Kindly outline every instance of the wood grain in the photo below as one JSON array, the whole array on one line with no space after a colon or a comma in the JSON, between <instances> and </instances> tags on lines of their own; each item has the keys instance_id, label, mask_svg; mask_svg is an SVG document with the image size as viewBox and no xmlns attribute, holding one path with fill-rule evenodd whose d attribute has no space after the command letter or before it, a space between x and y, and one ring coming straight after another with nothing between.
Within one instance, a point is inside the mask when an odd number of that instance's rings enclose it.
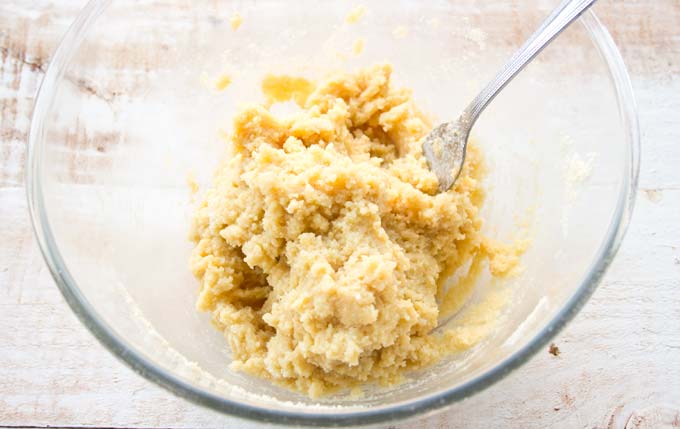
<instances>
[{"instance_id":1,"label":"wood grain","mask_svg":"<svg viewBox=\"0 0 680 429\"><path fill-rule=\"evenodd\" d=\"M639 106L643 145L643 162L638 205L627 237L604 282L578 317L554 340L561 354L551 354L547 348L503 381L443 413L399 426L425 428L497 427L537 428L550 427L574 428L680 427L680 348L680 173L680 2L674 0L602 1L597 6L597 11L618 44L631 71ZM33 98L55 45L84 2L79 0L23 0L0 3L0 427L136 427L140 428L255 427L260 425L238 421L182 401L133 373L100 346L70 312L50 278L31 233L23 187L25 149ZM97 95L101 89L83 82L83 89Z\"/></svg>"}]
</instances>

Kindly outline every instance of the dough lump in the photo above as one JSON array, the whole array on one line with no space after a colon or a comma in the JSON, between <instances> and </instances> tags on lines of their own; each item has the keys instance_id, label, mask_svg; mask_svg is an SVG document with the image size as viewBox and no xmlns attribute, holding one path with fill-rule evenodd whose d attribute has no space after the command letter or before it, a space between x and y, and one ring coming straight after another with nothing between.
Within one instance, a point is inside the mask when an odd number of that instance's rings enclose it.
<instances>
[{"instance_id":1,"label":"dough lump","mask_svg":"<svg viewBox=\"0 0 680 429\"><path fill-rule=\"evenodd\" d=\"M226 334L233 356L232 367L301 391L313 397L367 383L391 384L402 380L403 372L435 363L445 353L470 347L480 336L476 331L451 330L443 334L432 333L440 315L438 299L442 299L441 279L486 253L478 212L483 199L481 155L472 143L462 173L451 191L437 195L437 181L422 156L420 140L431 128L430 120L414 105L410 91L393 86L390 65L379 65L351 74L337 74L317 85L301 78L268 76L263 85L268 104L249 106L235 116L229 149L193 219L191 237L195 245L189 266L200 282L198 309L211 312L215 325ZM300 106L300 112L283 118L273 115L267 106L290 97Z\"/></svg>"}]
</instances>

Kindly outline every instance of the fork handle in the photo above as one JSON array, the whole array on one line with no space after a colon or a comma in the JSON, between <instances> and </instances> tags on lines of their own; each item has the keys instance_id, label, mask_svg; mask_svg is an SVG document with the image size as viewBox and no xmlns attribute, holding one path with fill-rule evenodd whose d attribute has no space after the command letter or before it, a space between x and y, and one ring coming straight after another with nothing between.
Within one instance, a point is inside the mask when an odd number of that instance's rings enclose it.
<instances>
[{"instance_id":1,"label":"fork handle","mask_svg":"<svg viewBox=\"0 0 680 429\"><path fill-rule=\"evenodd\" d=\"M487 106L506 85L528 64L558 35L590 7L594 4L596 0L564 0L511 58L494 78L469 105L464 114L467 118L467 122L470 129Z\"/></svg>"}]
</instances>

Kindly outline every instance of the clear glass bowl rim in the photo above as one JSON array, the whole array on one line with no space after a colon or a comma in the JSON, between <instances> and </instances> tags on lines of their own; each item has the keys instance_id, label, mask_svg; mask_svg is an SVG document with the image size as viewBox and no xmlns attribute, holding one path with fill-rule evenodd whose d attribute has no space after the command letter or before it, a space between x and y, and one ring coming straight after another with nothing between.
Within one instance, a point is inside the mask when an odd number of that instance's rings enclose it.
<instances>
[{"instance_id":1,"label":"clear glass bowl rim","mask_svg":"<svg viewBox=\"0 0 680 429\"><path fill-rule=\"evenodd\" d=\"M29 135L25 178L29 210L34 232L44 259L59 289L72 310L80 320L109 351L139 374L165 388L176 395L203 406L238 417L267 423L312 426L347 426L383 424L438 410L478 392L495 383L525 362L552 339L580 310L596 288L620 246L631 217L637 189L640 159L640 138L636 104L629 76L622 58L611 36L591 9L579 19L607 65L611 80L616 90L620 117L625 127L625 137L628 148L616 210L597 255L584 279L567 303L545 327L521 349L488 371L474 379L438 394L416 399L397 406L340 414L280 411L247 405L215 395L190 384L161 368L132 348L109 326L101 320L80 290L64 262L53 236L46 211L42 185L43 179L41 149L46 115L52 107L56 86L67 64L77 50L87 31L113 0L90 0L64 36L51 61L36 96Z\"/></svg>"}]
</instances>

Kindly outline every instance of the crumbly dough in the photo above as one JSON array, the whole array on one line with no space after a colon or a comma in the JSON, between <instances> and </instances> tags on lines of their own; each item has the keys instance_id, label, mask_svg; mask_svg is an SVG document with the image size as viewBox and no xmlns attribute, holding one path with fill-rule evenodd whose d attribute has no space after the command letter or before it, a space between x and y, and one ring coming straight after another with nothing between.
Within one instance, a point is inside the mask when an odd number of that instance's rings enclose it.
<instances>
[{"instance_id":1,"label":"crumbly dough","mask_svg":"<svg viewBox=\"0 0 680 429\"><path fill-rule=\"evenodd\" d=\"M239 29L243 22L243 17L237 12L235 12L230 18L230 24L232 31L235 31Z\"/></svg>"},{"instance_id":2,"label":"crumbly dough","mask_svg":"<svg viewBox=\"0 0 680 429\"><path fill-rule=\"evenodd\" d=\"M218 91L223 91L229 87L232 82L232 77L228 74L220 74L214 78L210 78L206 72L202 72L200 76L200 81L202 85L206 88L211 89Z\"/></svg>"},{"instance_id":3,"label":"crumbly dough","mask_svg":"<svg viewBox=\"0 0 680 429\"><path fill-rule=\"evenodd\" d=\"M350 24L354 24L358 23L365 14L367 11L366 7L362 5L359 5L352 9L345 19L346 23Z\"/></svg>"},{"instance_id":4,"label":"crumbly dough","mask_svg":"<svg viewBox=\"0 0 680 429\"><path fill-rule=\"evenodd\" d=\"M476 321L441 333L432 333L441 315L438 300L452 311L462 307L462 291L469 291L474 277L487 258L500 274L509 272L519 255L483 239L478 211L483 200L481 155L473 143L469 148L465 167L451 191L437 195L437 181L422 155L420 140L432 128L429 120L414 104L409 90L397 88L391 83L391 66L380 65L351 74L338 74L316 85L302 78L268 76L262 84L268 103L245 108L235 118L229 151L195 215L191 233L195 246L189 265L200 282L199 309L211 312L215 325L226 334L233 356L233 368L254 374L306 393L313 397L370 382L388 384L401 381L405 371L433 364L446 353L471 347L485 334L504 300L492 299L493 312L478 310ZM275 117L266 106L292 98L302 109L290 117ZM472 268L457 287L444 294L441 279L472 262Z\"/></svg>"},{"instance_id":5,"label":"crumbly dough","mask_svg":"<svg viewBox=\"0 0 680 429\"><path fill-rule=\"evenodd\" d=\"M365 42L363 38L359 38L354 42L353 47L353 53L356 55L360 55L363 51L365 46Z\"/></svg>"}]
</instances>

